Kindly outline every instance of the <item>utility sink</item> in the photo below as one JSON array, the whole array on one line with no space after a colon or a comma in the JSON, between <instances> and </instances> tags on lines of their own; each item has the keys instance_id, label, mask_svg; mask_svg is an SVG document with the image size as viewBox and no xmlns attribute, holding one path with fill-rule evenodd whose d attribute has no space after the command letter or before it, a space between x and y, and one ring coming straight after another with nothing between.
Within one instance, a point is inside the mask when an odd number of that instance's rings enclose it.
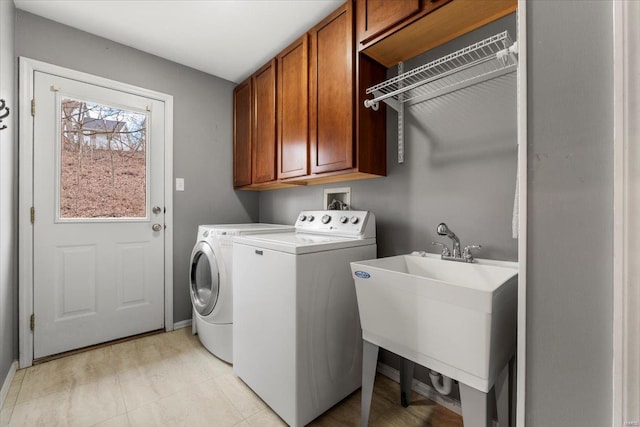
<instances>
[{"instance_id":1,"label":"utility sink","mask_svg":"<svg viewBox=\"0 0 640 427\"><path fill-rule=\"evenodd\" d=\"M439 372L484 393L488 393L502 369L508 364L516 349L517 285L518 270L517 263L477 259L472 263L441 260L439 255L422 253L404 255L350 263L355 282L363 339L376 346L385 348L407 359Z\"/></svg>"}]
</instances>

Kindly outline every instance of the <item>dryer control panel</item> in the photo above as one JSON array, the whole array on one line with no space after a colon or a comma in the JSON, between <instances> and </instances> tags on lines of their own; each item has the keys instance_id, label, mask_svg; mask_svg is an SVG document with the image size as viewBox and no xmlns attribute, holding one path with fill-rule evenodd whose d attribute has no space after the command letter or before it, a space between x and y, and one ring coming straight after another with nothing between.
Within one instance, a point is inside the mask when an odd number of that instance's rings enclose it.
<instances>
[{"instance_id":1,"label":"dryer control panel","mask_svg":"<svg viewBox=\"0 0 640 427\"><path fill-rule=\"evenodd\" d=\"M376 236L375 227L375 216L371 213L367 211L333 210L328 210L324 211L303 211L299 214L295 224L296 231L301 232L317 234L322 234L358 238L372 238Z\"/></svg>"}]
</instances>

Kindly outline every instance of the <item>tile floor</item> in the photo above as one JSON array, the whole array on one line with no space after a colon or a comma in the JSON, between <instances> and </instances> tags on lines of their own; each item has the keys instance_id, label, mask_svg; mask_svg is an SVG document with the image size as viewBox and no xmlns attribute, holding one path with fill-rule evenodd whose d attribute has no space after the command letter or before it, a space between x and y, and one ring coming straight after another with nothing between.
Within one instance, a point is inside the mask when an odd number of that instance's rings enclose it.
<instances>
[{"instance_id":1,"label":"tile floor","mask_svg":"<svg viewBox=\"0 0 640 427\"><path fill-rule=\"evenodd\" d=\"M103 427L138 426L286 426L240 379L233 375L231 366L214 357L204 349L188 327L172 332L149 336L69 356L37 365L17 372L0 413L0 426L99 426ZM380 374L376 379L370 426L416 426L455 427L462 426L462 417L416 394L412 396L411 407L404 409L398 403L399 385ZM311 426L358 426L360 413L360 393L358 390L313 422Z\"/></svg>"}]
</instances>

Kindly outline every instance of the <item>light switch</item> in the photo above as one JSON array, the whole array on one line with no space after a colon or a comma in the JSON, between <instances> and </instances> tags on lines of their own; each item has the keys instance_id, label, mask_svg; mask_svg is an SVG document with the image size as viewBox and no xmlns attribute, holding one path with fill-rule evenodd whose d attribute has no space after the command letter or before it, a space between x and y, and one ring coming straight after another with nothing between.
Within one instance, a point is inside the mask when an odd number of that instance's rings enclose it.
<instances>
[{"instance_id":1,"label":"light switch","mask_svg":"<svg viewBox=\"0 0 640 427\"><path fill-rule=\"evenodd\" d=\"M184 191L184 178L176 178L176 191Z\"/></svg>"}]
</instances>

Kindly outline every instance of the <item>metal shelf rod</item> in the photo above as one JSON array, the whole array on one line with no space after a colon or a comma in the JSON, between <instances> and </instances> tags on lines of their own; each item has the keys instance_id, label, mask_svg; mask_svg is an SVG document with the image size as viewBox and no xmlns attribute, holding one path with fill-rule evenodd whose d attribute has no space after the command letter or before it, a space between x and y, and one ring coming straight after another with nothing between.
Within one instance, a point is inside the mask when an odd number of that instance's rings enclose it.
<instances>
[{"instance_id":1,"label":"metal shelf rod","mask_svg":"<svg viewBox=\"0 0 640 427\"><path fill-rule=\"evenodd\" d=\"M364 100L364 106L376 108L379 101L383 101L399 112L399 103L406 102L417 97L431 99L426 93L415 94L407 96L399 96L411 91L416 92L425 85L438 86L439 81L448 77L453 77L457 74L494 61L496 75L501 75L503 69L513 70L513 66L517 66L517 42L513 44L506 31L469 46L405 73L399 73L399 75L388 80L368 88L366 92L375 95L373 99ZM458 83L475 80L468 77L459 82L443 83L441 87L437 87L431 92L439 92L440 96L446 93L444 89L450 86L451 90L459 90L462 86ZM478 75L489 75L493 72L483 72ZM428 86L424 91L428 92L430 90ZM390 102L392 98L395 102Z\"/></svg>"},{"instance_id":2,"label":"metal shelf rod","mask_svg":"<svg viewBox=\"0 0 640 427\"><path fill-rule=\"evenodd\" d=\"M513 43L506 31L500 33L409 71L403 73L403 63L398 63L398 75L367 89L365 93L373 95L373 99L364 100L365 107L377 110L381 101L385 103L398 112L398 163L404 163L404 121L405 105L408 107L497 77L517 70L517 57L518 47L517 42Z\"/></svg>"},{"instance_id":3,"label":"metal shelf rod","mask_svg":"<svg viewBox=\"0 0 640 427\"><path fill-rule=\"evenodd\" d=\"M373 103L377 103L381 101L384 101L389 98L394 97L421 86L438 80L445 77L455 74L466 69L468 69L481 64L495 59L495 57L487 57L485 58L479 59L474 62L462 65L458 68L446 71L434 77L419 81L400 88L391 92L377 96L374 98L369 100L365 100L365 106L370 107ZM388 104L394 108L395 108L393 104ZM378 90L374 93L380 93Z\"/></svg>"}]
</instances>

